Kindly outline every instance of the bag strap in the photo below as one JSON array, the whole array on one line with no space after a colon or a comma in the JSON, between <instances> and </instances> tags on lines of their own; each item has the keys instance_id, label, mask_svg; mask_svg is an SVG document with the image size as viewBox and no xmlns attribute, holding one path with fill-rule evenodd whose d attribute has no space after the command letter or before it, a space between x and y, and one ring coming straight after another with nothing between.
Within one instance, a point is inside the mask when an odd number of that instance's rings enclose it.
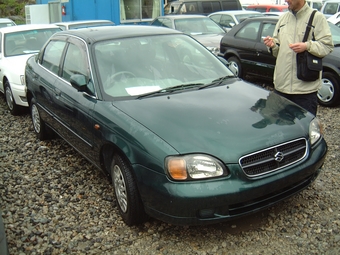
<instances>
[{"instance_id":1,"label":"bag strap","mask_svg":"<svg viewBox=\"0 0 340 255\"><path fill-rule=\"evenodd\" d=\"M305 34L302 42L306 42L308 36L310 32L313 19L315 14L317 10L314 10L311 15L310 17L307 25ZM313 36L314 38L314 35Z\"/></svg>"}]
</instances>

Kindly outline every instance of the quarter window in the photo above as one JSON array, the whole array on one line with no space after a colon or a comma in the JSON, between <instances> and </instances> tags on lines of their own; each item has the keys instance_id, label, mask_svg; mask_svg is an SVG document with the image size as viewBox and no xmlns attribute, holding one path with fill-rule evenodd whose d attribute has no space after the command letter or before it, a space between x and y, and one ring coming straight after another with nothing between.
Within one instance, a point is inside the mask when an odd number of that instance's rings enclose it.
<instances>
[{"instance_id":1,"label":"quarter window","mask_svg":"<svg viewBox=\"0 0 340 255\"><path fill-rule=\"evenodd\" d=\"M46 47L44 51L44 54L42 58L41 65L43 66L52 72L58 75L59 69L60 60L66 43L63 41L50 41Z\"/></svg>"}]
</instances>

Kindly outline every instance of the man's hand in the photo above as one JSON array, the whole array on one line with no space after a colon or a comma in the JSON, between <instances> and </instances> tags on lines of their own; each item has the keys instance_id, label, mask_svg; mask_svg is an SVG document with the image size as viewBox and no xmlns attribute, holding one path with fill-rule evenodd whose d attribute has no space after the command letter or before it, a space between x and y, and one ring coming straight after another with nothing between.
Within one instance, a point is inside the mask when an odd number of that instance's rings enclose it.
<instances>
[{"instance_id":1,"label":"man's hand","mask_svg":"<svg viewBox=\"0 0 340 255\"><path fill-rule=\"evenodd\" d=\"M268 47L273 48L275 45L272 37L268 36L263 38L264 44Z\"/></svg>"},{"instance_id":2,"label":"man's hand","mask_svg":"<svg viewBox=\"0 0 340 255\"><path fill-rule=\"evenodd\" d=\"M298 42L300 43L295 43L289 44L289 46L295 53L299 53L304 52L307 48L307 44L304 42Z\"/></svg>"}]
</instances>

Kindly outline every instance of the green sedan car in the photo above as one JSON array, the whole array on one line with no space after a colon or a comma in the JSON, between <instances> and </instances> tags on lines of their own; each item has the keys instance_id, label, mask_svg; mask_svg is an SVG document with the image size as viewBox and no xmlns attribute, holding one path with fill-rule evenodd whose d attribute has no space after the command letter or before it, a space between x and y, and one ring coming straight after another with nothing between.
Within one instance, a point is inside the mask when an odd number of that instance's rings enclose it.
<instances>
[{"instance_id":1,"label":"green sedan car","mask_svg":"<svg viewBox=\"0 0 340 255\"><path fill-rule=\"evenodd\" d=\"M28 100L34 129L40 140L52 138L54 132L64 139L88 160L104 172L111 178L115 193L115 203L122 218L127 225L139 224L151 217L173 224L192 225L217 223L256 212L272 205L308 187L318 175L325 160L327 146L322 134L319 121L314 115L276 94L246 82L234 75L226 63L222 61L201 44L186 34L166 28L150 26L132 25L78 29L60 32L52 36L39 53L28 60L25 73Z\"/></svg>"}]
</instances>

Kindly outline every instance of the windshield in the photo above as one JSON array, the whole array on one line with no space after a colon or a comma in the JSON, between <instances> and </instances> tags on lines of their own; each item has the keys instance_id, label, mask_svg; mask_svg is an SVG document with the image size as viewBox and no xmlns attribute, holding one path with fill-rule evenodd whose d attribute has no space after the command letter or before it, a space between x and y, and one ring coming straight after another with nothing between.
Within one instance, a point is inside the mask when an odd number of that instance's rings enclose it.
<instances>
[{"instance_id":1,"label":"windshield","mask_svg":"<svg viewBox=\"0 0 340 255\"><path fill-rule=\"evenodd\" d=\"M335 46L339 46L340 44L340 27L337 26L330 22L328 22L331 32L332 36L333 43Z\"/></svg>"},{"instance_id":2,"label":"windshield","mask_svg":"<svg viewBox=\"0 0 340 255\"><path fill-rule=\"evenodd\" d=\"M40 50L47 40L56 32L61 30L58 28L51 28L49 29L38 29L23 31L9 33L5 34L4 43L4 52L6 57L35 53L40 51Z\"/></svg>"},{"instance_id":3,"label":"windshield","mask_svg":"<svg viewBox=\"0 0 340 255\"><path fill-rule=\"evenodd\" d=\"M225 32L222 28L209 18L208 17L204 17L202 18L185 18L175 19L174 24L175 22L175 29L191 35L196 34L224 34Z\"/></svg>"},{"instance_id":4,"label":"windshield","mask_svg":"<svg viewBox=\"0 0 340 255\"><path fill-rule=\"evenodd\" d=\"M115 97L138 96L152 92L177 86L178 90L180 90L207 85L222 77L229 76L234 77L231 71L215 56L203 46L189 36L182 34L177 34L173 35L161 35L144 37L126 38L117 40L101 42L95 45L95 51L96 63L98 67L99 76L106 100L110 100Z\"/></svg>"}]
</instances>

